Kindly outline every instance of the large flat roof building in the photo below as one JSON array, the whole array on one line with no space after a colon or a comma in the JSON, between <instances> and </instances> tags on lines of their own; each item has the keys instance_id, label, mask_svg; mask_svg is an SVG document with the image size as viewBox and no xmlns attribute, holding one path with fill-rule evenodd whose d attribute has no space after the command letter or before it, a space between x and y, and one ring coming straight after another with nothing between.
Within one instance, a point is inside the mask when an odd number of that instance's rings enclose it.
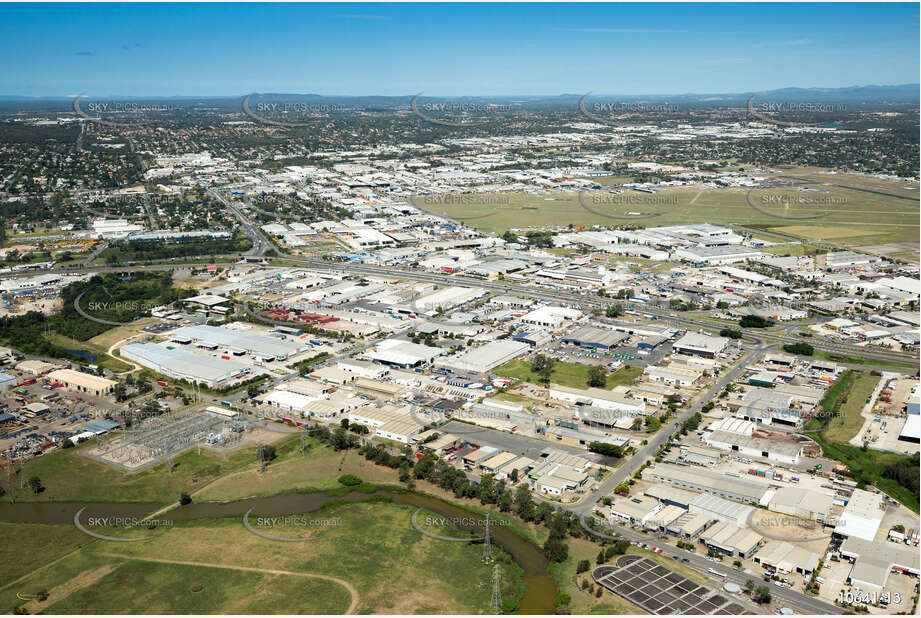
<instances>
[{"instance_id":1,"label":"large flat roof building","mask_svg":"<svg viewBox=\"0 0 921 618\"><path fill-rule=\"evenodd\" d=\"M773 511L815 521L822 522L827 518L834 500L833 496L813 490L795 487L782 487L776 490L769 503L769 509Z\"/></svg>"},{"instance_id":2,"label":"large flat roof building","mask_svg":"<svg viewBox=\"0 0 921 618\"><path fill-rule=\"evenodd\" d=\"M850 499L847 504L835 527L834 534L846 538L854 537L868 541L873 541L881 524L885 510L882 497L874 493L859 489L854 489Z\"/></svg>"},{"instance_id":3,"label":"large flat roof building","mask_svg":"<svg viewBox=\"0 0 921 618\"><path fill-rule=\"evenodd\" d=\"M752 507L727 500L711 494L700 494L689 503L689 512L698 513L719 521L728 522L740 527L745 525L752 511Z\"/></svg>"},{"instance_id":4,"label":"large flat roof building","mask_svg":"<svg viewBox=\"0 0 921 618\"><path fill-rule=\"evenodd\" d=\"M395 339L388 339L380 343L372 350L368 352L368 356L373 360L391 366L406 368L419 366L426 363L430 363L435 358L443 353L442 349Z\"/></svg>"},{"instance_id":5,"label":"large flat roof building","mask_svg":"<svg viewBox=\"0 0 921 618\"><path fill-rule=\"evenodd\" d=\"M63 384L65 388L78 392L90 394L96 396L103 396L111 393L117 382L112 380L69 369L60 369L51 372L47 375L48 379Z\"/></svg>"},{"instance_id":6,"label":"large flat roof building","mask_svg":"<svg viewBox=\"0 0 921 618\"><path fill-rule=\"evenodd\" d=\"M191 339L194 343L245 351L254 357L266 359L276 359L283 360L306 349L306 344L301 343L296 339L288 338L283 340L279 337L265 336L224 327L219 327L207 325L196 325L182 328L173 333L173 338L178 341L183 338Z\"/></svg>"},{"instance_id":7,"label":"large flat roof building","mask_svg":"<svg viewBox=\"0 0 921 618\"><path fill-rule=\"evenodd\" d=\"M733 557L737 556L745 558L749 557L760 547L764 540L762 536L749 529L741 527L728 521L721 521L711 527L701 534L701 540L710 548Z\"/></svg>"},{"instance_id":8,"label":"large flat roof building","mask_svg":"<svg viewBox=\"0 0 921 618\"><path fill-rule=\"evenodd\" d=\"M793 545L785 541L771 540L755 555L754 562L782 573L789 573L793 572L808 575L814 571L820 560L820 556L801 547Z\"/></svg>"},{"instance_id":9,"label":"large flat roof building","mask_svg":"<svg viewBox=\"0 0 921 618\"><path fill-rule=\"evenodd\" d=\"M480 347L468 350L460 354L441 360L436 364L461 371L469 371L479 373L484 373L517 357L527 352L530 348L529 344L508 340L499 340L490 342Z\"/></svg>"},{"instance_id":10,"label":"large flat roof building","mask_svg":"<svg viewBox=\"0 0 921 618\"><path fill-rule=\"evenodd\" d=\"M696 466L692 467L662 463L658 463L643 470L642 477L647 480L654 480L664 482L681 488L717 496L749 504L759 504L769 489L767 485L743 478L720 473L709 469Z\"/></svg>"},{"instance_id":11,"label":"large flat roof building","mask_svg":"<svg viewBox=\"0 0 921 618\"><path fill-rule=\"evenodd\" d=\"M730 451L752 457L757 457L788 464L797 464L804 448L800 444L789 442L784 442L752 437L726 431L713 431L705 435L706 445L725 451Z\"/></svg>"},{"instance_id":12,"label":"large flat roof building","mask_svg":"<svg viewBox=\"0 0 921 618\"><path fill-rule=\"evenodd\" d=\"M635 414L642 414L645 410L645 402L630 398L611 390L606 390L597 388L577 389L551 383L549 387L549 398L557 400L609 410L618 410Z\"/></svg>"},{"instance_id":13,"label":"large flat roof building","mask_svg":"<svg viewBox=\"0 0 921 618\"><path fill-rule=\"evenodd\" d=\"M565 336L560 340L564 343L575 345L585 348L598 349L609 349L615 347L630 337L622 333L590 326L581 326Z\"/></svg>"},{"instance_id":14,"label":"large flat roof building","mask_svg":"<svg viewBox=\"0 0 921 618\"><path fill-rule=\"evenodd\" d=\"M168 349L163 345L140 343L133 343L120 347L119 351L122 357L140 364L166 376L176 379L187 380L194 383L202 383L207 386L212 387L230 379L248 369L248 365L235 361L216 358L208 354L198 354L181 349Z\"/></svg>"},{"instance_id":15,"label":"large flat roof building","mask_svg":"<svg viewBox=\"0 0 921 618\"><path fill-rule=\"evenodd\" d=\"M673 345L673 349L675 353L682 354L689 356L700 356L706 358L714 358L728 346L729 339L724 337L717 337L689 332L676 341Z\"/></svg>"},{"instance_id":16,"label":"large flat roof building","mask_svg":"<svg viewBox=\"0 0 921 618\"><path fill-rule=\"evenodd\" d=\"M916 576L921 575L921 567L918 550L915 548L886 541L878 542L867 541L856 537L850 537L843 542L840 548L840 553L854 563L848 578L850 584L865 589L879 590L884 588L889 574L893 571L898 571Z\"/></svg>"}]
</instances>

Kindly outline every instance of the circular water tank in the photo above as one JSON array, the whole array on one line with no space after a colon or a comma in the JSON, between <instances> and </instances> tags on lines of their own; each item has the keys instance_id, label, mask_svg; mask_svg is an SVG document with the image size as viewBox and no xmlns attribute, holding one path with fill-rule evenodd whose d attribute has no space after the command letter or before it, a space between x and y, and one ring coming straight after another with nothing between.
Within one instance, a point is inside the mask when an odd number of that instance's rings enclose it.
<instances>
[{"instance_id":1,"label":"circular water tank","mask_svg":"<svg viewBox=\"0 0 921 618\"><path fill-rule=\"evenodd\" d=\"M738 594L741 590L740 586L732 582L728 582L724 584L723 588L727 593L734 594Z\"/></svg>"}]
</instances>

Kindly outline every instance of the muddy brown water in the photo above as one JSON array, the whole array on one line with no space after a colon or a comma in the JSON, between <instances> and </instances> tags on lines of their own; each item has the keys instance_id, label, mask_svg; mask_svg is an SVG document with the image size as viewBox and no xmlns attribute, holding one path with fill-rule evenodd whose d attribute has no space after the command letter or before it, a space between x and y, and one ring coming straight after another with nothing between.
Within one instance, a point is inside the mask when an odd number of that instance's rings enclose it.
<instances>
[{"instance_id":1,"label":"muddy brown water","mask_svg":"<svg viewBox=\"0 0 921 618\"><path fill-rule=\"evenodd\" d=\"M224 503L206 502L180 506L156 517L178 523L197 520L242 516L252 509L252 515L269 517L302 514L316 511L333 502L361 503L376 498L390 498L394 503L424 508L441 516L477 522L460 528L483 532L484 518L462 507L434 497L411 492L399 492L382 489L372 492L352 492L344 494L323 492L293 493L251 498ZM548 571L549 563L541 549L506 526L490 526L490 538L511 556L524 572L525 592L520 604L517 614L553 614L558 585ZM72 524L76 513L86 506L80 518L84 522L89 518L142 518L159 509L162 505L146 503L2 503L0 507L0 521L23 523Z\"/></svg>"}]
</instances>

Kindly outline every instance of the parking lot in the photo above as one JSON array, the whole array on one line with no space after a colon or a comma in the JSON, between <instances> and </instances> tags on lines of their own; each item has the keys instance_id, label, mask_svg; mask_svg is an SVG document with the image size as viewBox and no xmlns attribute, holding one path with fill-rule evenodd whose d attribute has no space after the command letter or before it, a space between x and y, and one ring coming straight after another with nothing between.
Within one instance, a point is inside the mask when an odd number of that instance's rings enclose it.
<instances>
[{"instance_id":1,"label":"parking lot","mask_svg":"<svg viewBox=\"0 0 921 618\"><path fill-rule=\"evenodd\" d=\"M650 559L634 555L626 555L619 558L614 566L602 566L595 569L592 574L593 579L602 586L652 614L662 615L681 614L714 615L748 615L752 613L737 601L702 586Z\"/></svg>"}]
</instances>

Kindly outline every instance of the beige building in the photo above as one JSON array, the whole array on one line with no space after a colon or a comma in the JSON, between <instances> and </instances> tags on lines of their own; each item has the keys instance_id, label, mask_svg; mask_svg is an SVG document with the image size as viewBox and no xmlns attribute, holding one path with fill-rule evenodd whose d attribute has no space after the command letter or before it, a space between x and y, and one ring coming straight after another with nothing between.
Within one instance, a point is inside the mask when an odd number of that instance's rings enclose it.
<instances>
[{"instance_id":1,"label":"beige building","mask_svg":"<svg viewBox=\"0 0 921 618\"><path fill-rule=\"evenodd\" d=\"M96 396L104 396L110 394L117 382L112 380L69 369L61 369L52 372L47 375L48 379L61 383L67 389Z\"/></svg>"}]
</instances>

